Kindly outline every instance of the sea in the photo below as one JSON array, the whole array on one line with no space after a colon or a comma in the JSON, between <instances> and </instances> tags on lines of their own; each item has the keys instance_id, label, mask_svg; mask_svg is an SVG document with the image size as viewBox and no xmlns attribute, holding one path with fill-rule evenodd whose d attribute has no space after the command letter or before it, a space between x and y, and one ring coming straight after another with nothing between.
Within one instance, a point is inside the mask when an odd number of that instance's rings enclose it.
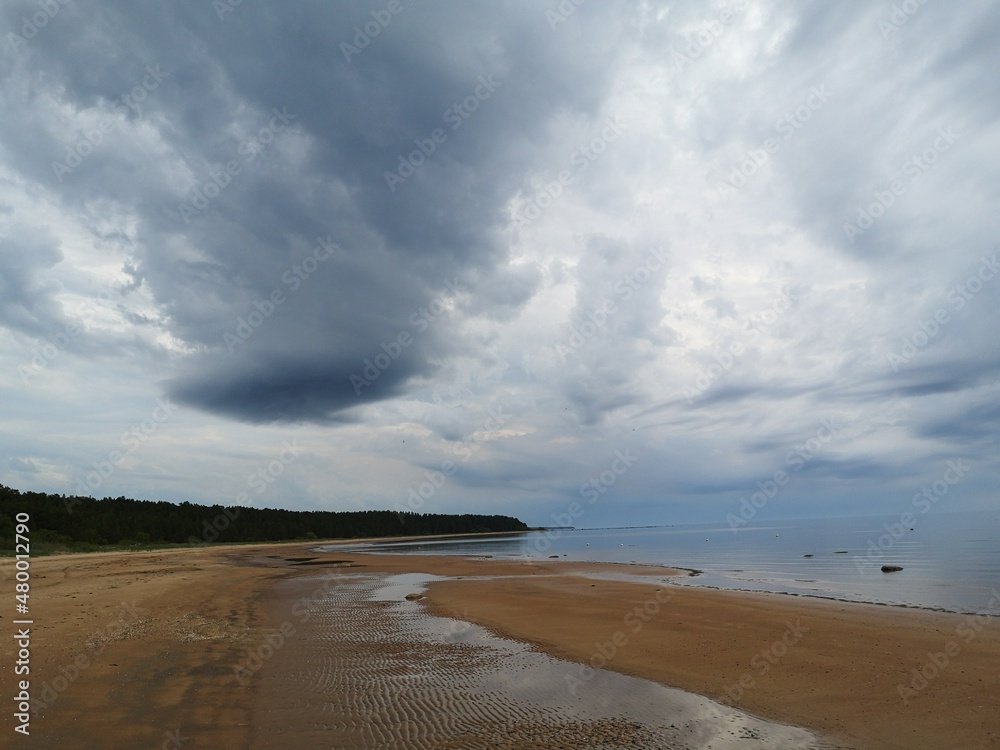
<instances>
[{"instance_id":1,"label":"sea","mask_svg":"<svg viewBox=\"0 0 1000 750\"><path fill-rule=\"evenodd\" d=\"M557 558L561 560L648 564L696 570L697 575L675 579L680 585L768 592L973 614L1000 615L1000 511L956 513L936 513L903 520L899 515L777 521L745 525L693 524L643 527L582 529L556 528L522 533L359 543L327 549L414 554L447 554L521 560ZM882 566L895 566L903 569L884 573Z\"/></svg>"}]
</instances>

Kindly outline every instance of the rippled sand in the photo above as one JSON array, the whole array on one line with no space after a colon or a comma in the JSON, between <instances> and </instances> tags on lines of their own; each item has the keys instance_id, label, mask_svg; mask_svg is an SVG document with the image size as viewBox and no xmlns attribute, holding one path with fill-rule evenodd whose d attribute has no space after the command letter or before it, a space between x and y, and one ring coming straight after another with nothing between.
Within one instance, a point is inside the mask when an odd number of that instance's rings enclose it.
<instances>
[{"instance_id":1,"label":"rippled sand","mask_svg":"<svg viewBox=\"0 0 1000 750\"><path fill-rule=\"evenodd\" d=\"M253 748L546 748L693 748L828 748L806 730L765 722L701 697L609 671L595 670L582 684L580 665L555 658L515 641L499 638L479 626L426 614L419 601L405 601L406 595L419 591L429 575L341 574L335 576L300 578L280 582L270 613L274 622L291 622L296 631L262 667L254 719Z\"/></svg>"}]
</instances>

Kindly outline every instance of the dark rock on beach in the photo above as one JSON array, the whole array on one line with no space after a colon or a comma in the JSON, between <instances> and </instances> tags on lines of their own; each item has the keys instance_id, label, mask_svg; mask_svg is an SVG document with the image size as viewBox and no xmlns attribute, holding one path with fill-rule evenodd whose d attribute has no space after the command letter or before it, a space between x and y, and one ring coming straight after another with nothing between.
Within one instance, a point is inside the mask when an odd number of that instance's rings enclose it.
<instances>
[{"instance_id":1,"label":"dark rock on beach","mask_svg":"<svg viewBox=\"0 0 1000 750\"><path fill-rule=\"evenodd\" d=\"M904 567L893 565L884 565L880 567L882 572L893 572L902 571Z\"/></svg>"}]
</instances>

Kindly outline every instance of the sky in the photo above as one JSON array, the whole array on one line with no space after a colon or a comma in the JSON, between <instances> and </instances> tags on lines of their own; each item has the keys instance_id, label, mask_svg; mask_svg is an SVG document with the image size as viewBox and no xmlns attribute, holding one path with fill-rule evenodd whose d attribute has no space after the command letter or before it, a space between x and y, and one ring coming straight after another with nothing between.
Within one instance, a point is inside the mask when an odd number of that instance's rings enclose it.
<instances>
[{"instance_id":1,"label":"sky","mask_svg":"<svg viewBox=\"0 0 1000 750\"><path fill-rule=\"evenodd\" d=\"M0 14L0 483L28 491L301 509L503 513L537 525L743 524L784 518L996 509L1000 484L1000 213L999 6L988 2L586 2L178 0L151 5L119 0L12 0Z\"/></svg>"}]
</instances>

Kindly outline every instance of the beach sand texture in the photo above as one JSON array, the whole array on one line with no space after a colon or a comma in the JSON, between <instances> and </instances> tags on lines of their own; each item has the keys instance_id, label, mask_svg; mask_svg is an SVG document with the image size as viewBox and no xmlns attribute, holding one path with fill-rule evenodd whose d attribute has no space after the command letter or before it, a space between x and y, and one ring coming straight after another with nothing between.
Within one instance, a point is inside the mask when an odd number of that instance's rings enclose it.
<instances>
[{"instance_id":1,"label":"beach sand texture","mask_svg":"<svg viewBox=\"0 0 1000 750\"><path fill-rule=\"evenodd\" d=\"M670 586L666 569L547 561L538 563L422 556L313 553L306 544L61 556L35 559L32 568L32 694L46 704L32 718L30 739L14 735L12 712L4 712L1 731L24 747L98 748L573 747L755 747L1000 748L1000 636L994 619L827 601ZM953 640L960 650L905 704L897 689ZM586 667L603 653L609 669L720 700L767 722L717 708L709 701ZM3 695L15 694L12 639L7 641L1 674ZM591 577L598 573L647 577L624 581ZM425 594L424 600L405 602L406 593Z\"/></svg>"}]
</instances>

